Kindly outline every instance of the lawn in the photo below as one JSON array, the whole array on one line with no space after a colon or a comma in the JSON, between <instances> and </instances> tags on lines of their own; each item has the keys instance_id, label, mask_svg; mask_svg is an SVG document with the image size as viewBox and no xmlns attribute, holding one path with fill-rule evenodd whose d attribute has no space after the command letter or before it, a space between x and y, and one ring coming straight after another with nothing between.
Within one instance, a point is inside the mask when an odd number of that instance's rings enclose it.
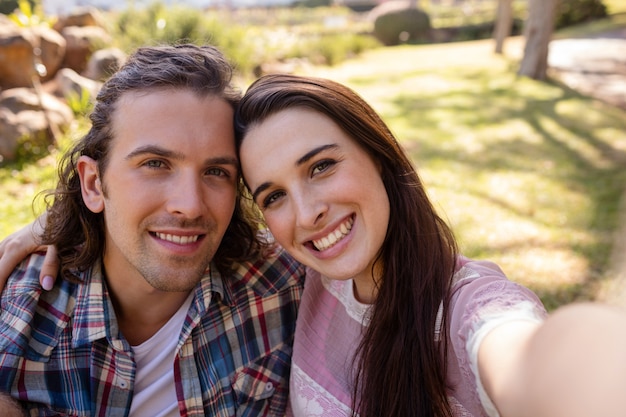
<instances>
[{"instance_id":1,"label":"lawn","mask_svg":"<svg viewBox=\"0 0 626 417\"><path fill-rule=\"evenodd\" d=\"M510 277L536 291L550 309L565 303L596 298L612 275L610 261L622 192L626 187L626 112L582 96L556 83L543 83L517 77L515 73L523 42L515 37L505 44L506 56L494 56L491 40L439 45L407 46L377 49L336 67L307 67L299 71L330 78L346 83L363 95L384 117L414 160L436 205L454 228L465 255L497 261ZM0 238L29 222L42 207L39 203L33 212L32 201L37 192L53 183L55 163L58 155L57 151L34 163L0 167Z\"/></svg>"}]
</instances>

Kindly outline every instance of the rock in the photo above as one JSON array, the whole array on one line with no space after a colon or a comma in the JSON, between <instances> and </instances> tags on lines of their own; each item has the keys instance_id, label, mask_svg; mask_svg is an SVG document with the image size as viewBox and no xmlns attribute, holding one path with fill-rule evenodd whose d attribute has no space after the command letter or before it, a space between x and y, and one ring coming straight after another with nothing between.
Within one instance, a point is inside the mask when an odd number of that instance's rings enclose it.
<instances>
[{"instance_id":1,"label":"rock","mask_svg":"<svg viewBox=\"0 0 626 417\"><path fill-rule=\"evenodd\" d=\"M35 41L35 36L32 32L25 30L10 22L12 24L0 24L0 87L3 89L32 86L32 78L35 73L33 57L33 44Z\"/></svg>"},{"instance_id":2,"label":"rock","mask_svg":"<svg viewBox=\"0 0 626 417\"><path fill-rule=\"evenodd\" d=\"M55 91L56 95L67 98L71 97L73 94L80 98L85 90L94 101L102 85L102 82L97 81L81 76L71 69L67 68L64 68L58 72L55 78L55 82L57 90Z\"/></svg>"},{"instance_id":3,"label":"rock","mask_svg":"<svg viewBox=\"0 0 626 417\"><path fill-rule=\"evenodd\" d=\"M48 81L54 77L61 66L66 52L66 40L55 30L41 26L37 26L30 29L33 33L38 41L40 52L41 63L45 66L46 74L40 78L42 82Z\"/></svg>"},{"instance_id":4,"label":"rock","mask_svg":"<svg viewBox=\"0 0 626 417\"><path fill-rule=\"evenodd\" d=\"M95 51L109 46L112 42L112 38L103 28L95 26L85 26L83 27L75 26L64 27L61 33L67 43L65 57L63 67L71 68L78 73L82 73L86 69L88 60Z\"/></svg>"},{"instance_id":5,"label":"rock","mask_svg":"<svg viewBox=\"0 0 626 417\"><path fill-rule=\"evenodd\" d=\"M105 20L99 10L93 7L82 7L74 10L70 15L64 16L60 16L54 26L52 27L60 33L65 27L76 26L80 27L91 26L98 26L105 29Z\"/></svg>"},{"instance_id":6,"label":"rock","mask_svg":"<svg viewBox=\"0 0 626 417\"><path fill-rule=\"evenodd\" d=\"M41 102L34 89L26 88L14 88L0 92L0 156L2 160L11 160L15 158L19 146L24 140L32 146L47 146L54 142L53 131L64 131L68 128L74 117L71 109L64 103L49 93L42 93ZM49 122L54 126L50 129Z\"/></svg>"},{"instance_id":7,"label":"rock","mask_svg":"<svg viewBox=\"0 0 626 417\"><path fill-rule=\"evenodd\" d=\"M88 61L87 68L82 75L93 80L104 81L110 77L115 72L119 69L126 60L127 56L120 48L106 48L94 52Z\"/></svg>"},{"instance_id":8,"label":"rock","mask_svg":"<svg viewBox=\"0 0 626 417\"><path fill-rule=\"evenodd\" d=\"M66 42L64 38L54 30L41 26L29 28L22 28L9 21L0 21L0 87L5 89L19 87L31 87L33 83L33 77L36 73L36 63L43 64L41 81L46 81L52 78L61 65L65 52ZM39 63L36 59L35 51L38 53Z\"/></svg>"}]
</instances>

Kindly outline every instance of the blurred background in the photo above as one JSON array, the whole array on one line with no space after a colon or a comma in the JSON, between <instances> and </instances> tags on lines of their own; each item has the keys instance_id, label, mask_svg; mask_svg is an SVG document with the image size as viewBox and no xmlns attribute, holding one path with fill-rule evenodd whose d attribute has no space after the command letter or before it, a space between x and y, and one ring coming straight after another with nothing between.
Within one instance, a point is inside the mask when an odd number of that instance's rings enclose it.
<instances>
[{"instance_id":1,"label":"blurred background","mask_svg":"<svg viewBox=\"0 0 626 417\"><path fill-rule=\"evenodd\" d=\"M236 82L243 91L256 77L273 71L326 76L351 86L378 110L413 159L434 202L455 230L465 255L497 261L510 278L534 289L550 309L576 300L602 300L624 303L626 269L626 0L172 0L159 2L134 0L0 0L0 239L28 223L46 208L40 192L55 185L56 163L67 146L89 128L87 116L102 82L125 61L127 55L137 46L185 42L217 45L236 66Z\"/></svg>"}]
</instances>

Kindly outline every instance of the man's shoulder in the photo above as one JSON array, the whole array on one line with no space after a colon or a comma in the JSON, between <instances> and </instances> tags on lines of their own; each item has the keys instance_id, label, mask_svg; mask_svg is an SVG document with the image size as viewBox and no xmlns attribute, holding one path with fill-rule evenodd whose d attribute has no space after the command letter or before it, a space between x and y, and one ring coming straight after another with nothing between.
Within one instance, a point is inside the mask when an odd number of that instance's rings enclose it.
<instances>
[{"instance_id":1,"label":"man's shoulder","mask_svg":"<svg viewBox=\"0 0 626 417\"><path fill-rule=\"evenodd\" d=\"M281 247L277 245L271 249L259 254L254 258L250 260L236 264L230 281L237 286L244 286L260 294L273 293L296 288L299 291L303 286L304 282L305 268Z\"/></svg>"},{"instance_id":2,"label":"man's shoulder","mask_svg":"<svg viewBox=\"0 0 626 417\"><path fill-rule=\"evenodd\" d=\"M5 288L2 292L0 299L0 332L3 336L0 340L0 351L19 354L30 345L29 339L38 339L37 347L41 345L42 355L52 335L56 335L59 331L67 326L70 321L74 306L73 295L76 285L72 283L59 279L51 291L45 291L40 287L39 276L45 255L41 253L34 253L23 260L14 270L9 277Z\"/></svg>"},{"instance_id":3,"label":"man's shoulder","mask_svg":"<svg viewBox=\"0 0 626 417\"><path fill-rule=\"evenodd\" d=\"M40 291L41 287L39 277L45 257L45 253L41 252L36 252L28 256L18 264L9 276L5 288L2 292L2 300L11 299L17 295L32 291Z\"/></svg>"}]
</instances>

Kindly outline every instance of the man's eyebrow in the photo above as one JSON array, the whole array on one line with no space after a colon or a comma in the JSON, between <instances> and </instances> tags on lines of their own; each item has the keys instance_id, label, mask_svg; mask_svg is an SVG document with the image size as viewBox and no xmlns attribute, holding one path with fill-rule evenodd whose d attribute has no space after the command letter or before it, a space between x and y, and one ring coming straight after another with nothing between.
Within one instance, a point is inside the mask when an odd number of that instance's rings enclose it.
<instances>
[{"instance_id":1,"label":"man's eyebrow","mask_svg":"<svg viewBox=\"0 0 626 417\"><path fill-rule=\"evenodd\" d=\"M175 159L183 159L183 154L179 152L174 152L174 151L157 146L153 145L145 145L147 146L142 146L135 149L127 155L126 155L125 159L128 160L138 156L147 155L145 154L160 156Z\"/></svg>"},{"instance_id":2,"label":"man's eyebrow","mask_svg":"<svg viewBox=\"0 0 626 417\"><path fill-rule=\"evenodd\" d=\"M326 144L313 149L301 157L296 161L296 166L301 166L314 157L318 154L326 150L339 148L338 144ZM258 186L252 193L253 200L256 201L258 195L271 186L273 184L270 182L265 182Z\"/></svg>"},{"instance_id":3,"label":"man's eyebrow","mask_svg":"<svg viewBox=\"0 0 626 417\"><path fill-rule=\"evenodd\" d=\"M141 155L154 155L172 159L176 159L180 160L184 159L184 154L157 146L153 145L146 145L135 149L127 155L125 159L128 160ZM226 156L217 156L219 157L206 158L206 164L228 165L232 165L237 169L239 166L239 162L236 157Z\"/></svg>"}]
</instances>

